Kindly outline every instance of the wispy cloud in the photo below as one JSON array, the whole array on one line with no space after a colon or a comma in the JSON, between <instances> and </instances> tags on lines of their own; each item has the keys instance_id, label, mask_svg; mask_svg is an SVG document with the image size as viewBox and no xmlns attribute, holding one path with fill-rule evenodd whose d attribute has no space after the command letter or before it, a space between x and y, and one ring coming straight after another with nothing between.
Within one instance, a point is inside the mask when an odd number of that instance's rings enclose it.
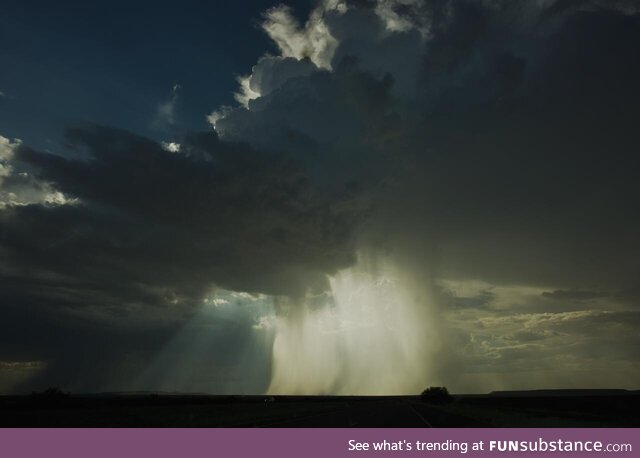
<instances>
[{"instance_id":1,"label":"wispy cloud","mask_svg":"<svg viewBox=\"0 0 640 458\"><path fill-rule=\"evenodd\" d=\"M181 84L175 84L172 88L168 97L157 106L156 113L153 122L153 126L158 129L161 130L167 129L175 125L176 121L176 110L179 99L179 93L181 89Z\"/></svg>"}]
</instances>

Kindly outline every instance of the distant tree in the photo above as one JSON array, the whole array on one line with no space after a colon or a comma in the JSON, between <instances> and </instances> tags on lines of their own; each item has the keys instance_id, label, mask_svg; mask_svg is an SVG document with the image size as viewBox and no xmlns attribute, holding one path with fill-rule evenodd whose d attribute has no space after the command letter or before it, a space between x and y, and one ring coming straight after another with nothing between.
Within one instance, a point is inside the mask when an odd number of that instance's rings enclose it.
<instances>
[{"instance_id":1,"label":"distant tree","mask_svg":"<svg viewBox=\"0 0 640 458\"><path fill-rule=\"evenodd\" d=\"M71 396L70 393L67 393L57 387L50 387L45 390L40 392L32 392L31 397L32 401L42 405L57 405L69 402Z\"/></svg>"},{"instance_id":2,"label":"distant tree","mask_svg":"<svg viewBox=\"0 0 640 458\"><path fill-rule=\"evenodd\" d=\"M449 393L446 387L430 387L421 392L421 399L426 402L437 403L443 404L453 401L453 397Z\"/></svg>"},{"instance_id":3,"label":"distant tree","mask_svg":"<svg viewBox=\"0 0 640 458\"><path fill-rule=\"evenodd\" d=\"M50 387L45 390L40 392L32 392L32 396L42 397L49 398L66 398L71 394L65 392L57 387Z\"/></svg>"}]
</instances>

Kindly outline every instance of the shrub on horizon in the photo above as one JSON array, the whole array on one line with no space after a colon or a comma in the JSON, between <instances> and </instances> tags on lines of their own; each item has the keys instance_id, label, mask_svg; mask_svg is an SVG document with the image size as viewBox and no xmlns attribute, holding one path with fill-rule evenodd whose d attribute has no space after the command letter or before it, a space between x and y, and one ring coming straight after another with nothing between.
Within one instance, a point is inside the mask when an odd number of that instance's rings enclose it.
<instances>
[{"instance_id":1,"label":"shrub on horizon","mask_svg":"<svg viewBox=\"0 0 640 458\"><path fill-rule=\"evenodd\" d=\"M421 392L421 400L427 402L444 404L453 401L453 397L449 393L446 387L430 387Z\"/></svg>"}]
</instances>

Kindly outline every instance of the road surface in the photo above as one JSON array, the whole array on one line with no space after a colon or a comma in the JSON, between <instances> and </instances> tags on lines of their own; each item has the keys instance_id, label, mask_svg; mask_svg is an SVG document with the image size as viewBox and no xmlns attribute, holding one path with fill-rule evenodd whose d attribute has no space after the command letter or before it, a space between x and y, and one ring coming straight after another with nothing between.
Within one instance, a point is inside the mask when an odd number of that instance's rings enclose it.
<instances>
[{"instance_id":1,"label":"road surface","mask_svg":"<svg viewBox=\"0 0 640 458\"><path fill-rule=\"evenodd\" d=\"M379 427L418 428L466 426L474 426L469 424L469 419L446 414L423 403L409 400L387 400L376 402L357 402L347 403L345 407L326 412L301 416L284 420L253 424L258 427Z\"/></svg>"}]
</instances>

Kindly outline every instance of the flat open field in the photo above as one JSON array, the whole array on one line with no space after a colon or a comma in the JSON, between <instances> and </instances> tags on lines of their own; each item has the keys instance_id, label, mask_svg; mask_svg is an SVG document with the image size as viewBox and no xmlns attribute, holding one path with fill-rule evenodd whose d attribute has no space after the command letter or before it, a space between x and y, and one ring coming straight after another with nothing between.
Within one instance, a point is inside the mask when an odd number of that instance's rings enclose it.
<instances>
[{"instance_id":1,"label":"flat open field","mask_svg":"<svg viewBox=\"0 0 640 458\"><path fill-rule=\"evenodd\" d=\"M380 397L295 396L218 396L196 395L142 394L73 395L48 399L36 396L0 396L0 426L5 427L640 427L640 395L636 392L622 392L614 394L586 393L554 394L530 392L485 395L457 396L448 404L427 404L415 396Z\"/></svg>"}]
</instances>

